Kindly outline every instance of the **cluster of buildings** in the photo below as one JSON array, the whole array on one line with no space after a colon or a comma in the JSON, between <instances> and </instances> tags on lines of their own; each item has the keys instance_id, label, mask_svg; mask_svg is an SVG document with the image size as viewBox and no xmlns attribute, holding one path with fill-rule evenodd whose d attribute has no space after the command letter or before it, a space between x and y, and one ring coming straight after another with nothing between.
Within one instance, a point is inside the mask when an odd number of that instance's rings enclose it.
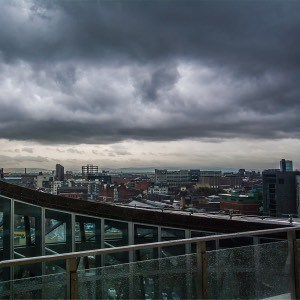
<instances>
[{"instance_id":1,"label":"cluster of buildings","mask_svg":"<svg viewBox=\"0 0 300 300\"><path fill-rule=\"evenodd\" d=\"M98 166L90 165L82 166L81 173L66 172L61 164L56 165L55 171L49 173L29 174L26 171L18 176L7 176L1 168L0 175L3 180L41 191L70 198L118 204L127 205L140 205L144 207L155 207L173 209L186 209L194 211L220 212L253 215L265 215L279 217L286 215L300 215L300 172L294 171L292 161L281 159L279 169L266 170L261 173L242 169L237 172L223 172L219 170L201 170L197 169L185 170L179 170L155 169L154 173L110 173L106 171L99 170Z\"/></svg>"},{"instance_id":2,"label":"cluster of buildings","mask_svg":"<svg viewBox=\"0 0 300 300\"><path fill-rule=\"evenodd\" d=\"M284 215L289 215L300 216L300 206L299 208L300 196L299 188L300 182L300 171L294 171L292 161L282 159L280 162L280 169L272 169L266 170L262 173L263 179L263 202L264 214L276 217L280 217Z\"/></svg>"}]
</instances>

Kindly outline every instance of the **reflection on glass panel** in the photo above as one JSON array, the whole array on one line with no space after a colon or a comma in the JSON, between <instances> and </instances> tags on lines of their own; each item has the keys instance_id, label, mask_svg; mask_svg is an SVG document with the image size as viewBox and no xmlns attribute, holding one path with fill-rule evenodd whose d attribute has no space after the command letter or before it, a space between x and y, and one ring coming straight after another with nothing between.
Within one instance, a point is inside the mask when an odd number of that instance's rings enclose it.
<instances>
[{"instance_id":1,"label":"reflection on glass panel","mask_svg":"<svg viewBox=\"0 0 300 300\"><path fill-rule=\"evenodd\" d=\"M77 215L75 217L76 224L75 222L75 231L76 251L81 251L95 249L101 249L101 219ZM93 268L101 266L101 257L97 256L90 256L84 257L79 259L78 264L78 269L86 269Z\"/></svg>"},{"instance_id":2,"label":"reflection on glass panel","mask_svg":"<svg viewBox=\"0 0 300 300\"><path fill-rule=\"evenodd\" d=\"M104 247L106 248L110 248L128 245L128 223L124 222L120 222L112 220L104 220L104 226L105 224L104 233ZM104 265L111 265L121 263L125 263L129 261L128 254L129 253L123 252L121 253L112 254L106 255L104 257Z\"/></svg>"},{"instance_id":3,"label":"reflection on glass panel","mask_svg":"<svg viewBox=\"0 0 300 300\"><path fill-rule=\"evenodd\" d=\"M26 245L26 241L25 236L26 236L25 229L25 225L24 216L16 215L15 214L14 221L14 240L15 246L22 246ZM33 218L28 219L30 220L31 225L30 227L34 226L34 222Z\"/></svg>"},{"instance_id":4,"label":"reflection on glass panel","mask_svg":"<svg viewBox=\"0 0 300 300\"><path fill-rule=\"evenodd\" d=\"M175 229L169 228L162 228L161 231L161 240L164 241L174 240L179 239L183 239L185 238L185 234L184 230Z\"/></svg>"},{"instance_id":5,"label":"reflection on glass panel","mask_svg":"<svg viewBox=\"0 0 300 300\"><path fill-rule=\"evenodd\" d=\"M47 262L45 264L45 274L48 275L62 273L64 273L66 269L66 261L64 260L59 260L55 261Z\"/></svg>"},{"instance_id":6,"label":"reflection on glass panel","mask_svg":"<svg viewBox=\"0 0 300 300\"><path fill-rule=\"evenodd\" d=\"M154 260L149 260L114 266L103 267L88 271L79 271L79 299L133 299L194 299L199 298L192 291L192 275L196 270L196 255L186 255L174 257Z\"/></svg>"},{"instance_id":7,"label":"reflection on glass panel","mask_svg":"<svg viewBox=\"0 0 300 300\"><path fill-rule=\"evenodd\" d=\"M14 289L10 290L10 286L12 282L8 281L6 282L0 283L0 287L1 299L66 299L66 274L61 273L53 275L45 276L39 276L32 278L21 279L13 281L13 288Z\"/></svg>"},{"instance_id":8,"label":"reflection on glass panel","mask_svg":"<svg viewBox=\"0 0 300 300\"><path fill-rule=\"evenodd\" d=\"M86 271L79 271L78 274L79 290L78 288L79 299L130 299L129 294L129 264L123 264L116 266L109 266L101 268L94 269Z\"/></svg>"},{"instance_id":9,"label":"reflection on glass panel","mask_svg":"<svg viewBox=\"0 0 300 300\"><path fill-rule=\"evenodd\" d=\"M3 227L3 213L1 209L0 212L0 249L4 248L3 247L3 230L4 232ZM2 260L1 257L0 260Z\"/></svg>"},{"instance_id":10,"label":"reflection on glass panel","mask_svg":"<svg viewBox=\"0 0 300 300\"><path fill-rule=\"evenodd\" d=\"M162 228L161 231L161 241L167 241L180 239L184 239L185 237L185 231L183 230L174 229L170 228ZM167 257L172 256L181 255L185 253L185 245L179 245L177 246L163 247L161 250L162 257Z\"/></svg>"},{"instance_id":11,"label":"reflection on glass panel","mask_svg":"<svg viewBox=\"0 0 300 300\"><path fill-rule=\"evenodd\" d=\"M238 237L240 238L235 238L220 240L219 243L219 249L224 249L237 247L244 246L252 245L253 243L253 237Z\"/></svg>"},{"instance_id":12,"label":"reflection on glass panel","mask_svg":"<svg viewBox=\"0 0 300 300\"><path fill-rule=\"evenodd\" d=\"M104 222L105 226L104 231L104 235L105 247L107 248L128 245L128 223L124 222L120 222L111 220L105 220Z\"/></svg>"},{"instance_id":13,"label":"reflection on glass panel","mask_svg":"<svg viewBox=\"0 0 300 300\"><path fill-rule=\"evenodd\" d=\"M53 219L46 219L45 221L46 231L45 242L46 244L59 243L65 243L66 241L66 223L62 221L60 221Z\"/></svg>"},{"instance_id":14,"label":"reflection on glass panel","mask_svg":"<svg viewBox=\"0 0 300 300\"><path fill-rule=\"evenodd\" d=\"M11 225L11 221L12 217L11 214L11 210L12 204L10 199L5 198L0 196L0 260L6 260L11 258L11 244L12 240L11 237L13 234L13 229ZM9 280L10 278L10 272L9 268L0 268L0 281ZM1 291L0 294L1 296Z\"/></svg>"},{"instance_id":15,"label":"reflection on glass panel","mask_svg":"<svg viewBox=\"0 0 300 300\"><path fill-rule=\"evenodd\" d=\"M14 269L14 279L31 278L32 278L41 274L41 264L39 263L35 263L37 264L30 264L15 266Z\"/></svg>"},{"instance_id":16,"label":"reflection on glass panel","mask_svg":"<svg viewBox=\"0 0 300 300\"><path fill-rule=\"evenodd\" d=\"M191 238L202 237L216 235L217 233L210 232L204 231L191 231ZM207 242L206 243L206 250L208 251L217 249L216 248L216 241L209 241ZM191 244L191 249L192 253L196 253L196 244L194 243Z\"/></svg>"},{"instance_id":17,"label":"reflection on glass panel","mask_svg":"<svg viewBox=\"0 0 300 300\"><path fill-rule=\"evenodd\" d=\"M225 249L208 252L209 280L209 290L210 298L226 299L230 298L235 299L249 298L262 299L291 293L291 288L292 278L290 272L288 256L288 243L286 241L274 243Z\"/></svg>"},{"instance_id":18,"label":"reflection on glass panel","mask_svg":"<svg viewBox=\"0 0 300 300\"><path fill-rule=\"evenodd\" d=\"M88 217L77 215L76 214L75 221L76 221L75 226L75 235L76 247L76 251L81 251L95 249L100 249L101 247L101 219L99 219Z\"/></svg>"},{"instance_id":19,"label":"reflection on glass panel","mask_svg":"<svg viewBox=\"0 0 300 300\"><path fill-rule=\"evenodd\" d=\"M45 239L46 247L45 249L46 255L50 255L59 253L72 252L72 237L71 218L71 214L45 209Z\"/></svg>"},{"instance_id":20,"label":"reflection on glass panel","mask_svg":"<svg viewBox=\"0 0 300 300\"><path fill-rule=\"evenodd\" d=\"M141 244L158 242L158 227L150 226L135 224L134 227L134 244ZM152 249L147 249L137 250L135 253L136 260L140 261L141 260L146 260L156 258L158 257L158 252L157 248L155 249L154 249L150 248Z\"/></svg>"},{"instance_id":21,"label":"reflection on glass panel","mask_svg":"<svg viewBox=\"0 0 300 300\"><path fill-rule=\"evenodd\" d=\"M42 254L41 234L41 209L42 208L22 203L15 201L14 204L14 208L15 212L14 217L14 258L22 258L29 257L38 256ZM34 276L41 275L41 264L37 264L29 266L19 266L14 268L14 279L30 277Z\"/></svg>"},{"instance_id":22,"label":"reflection on glass panel","mask_svg":"<svg viewBox=\"0 0 300 300\"><path fill-rule=\"evenodd\" d=\"M96 228L95 223L91 223L77 222L75 224L75 240L76 242L89 241L95 241L96 232ZM84 225L81 225L82 224Z\"/></svg>"}]
</instances>

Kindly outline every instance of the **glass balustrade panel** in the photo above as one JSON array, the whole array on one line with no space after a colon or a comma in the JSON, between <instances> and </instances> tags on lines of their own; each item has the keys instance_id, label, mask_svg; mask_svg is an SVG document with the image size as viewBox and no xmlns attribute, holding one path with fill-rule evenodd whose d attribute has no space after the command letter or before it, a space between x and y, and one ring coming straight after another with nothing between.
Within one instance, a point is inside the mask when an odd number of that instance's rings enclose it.
<instances>
[{"instance_id":1,"label":"glass balustrade panel","mask_svg":"<svg viewBox=\"0 0 300 300\"><path fill-rule=\"evenodd\" d=\"M193 277L199 278L197 269L196 254L186 255L157 259L153 259L126 264L102 267L78 272L79 280L79 299L172 299L199 299L199 290L194 286L199 282L193 282Z\"/></svg>"},{"instance_id":2,"label":"glass balustrade panel","mask_svg":"<svg viewBox=\"0 0 300 300\"><path fill-rule=\"evenodd\" d=\"M41 276L26 278L10 281L0 282L0 291L1 299L66 299L67 294L66 291L66 273L60 273L58 274Z\"/></svg>"},{"instance_id":3,"label":"glass balustrade panel","mask_svg":"<svg viewBox=\"0 0 300 300\"><path fill-rule=\"evenodd\" d=\"M209 297L212 299L263 299L276 296L283 297L290 297L292 290L292 286L293 282L291 272L290 258L288 254L288 243L285 241L280 242L233 248L208 252L209 290Z\"/></svg>"}]
</instances>

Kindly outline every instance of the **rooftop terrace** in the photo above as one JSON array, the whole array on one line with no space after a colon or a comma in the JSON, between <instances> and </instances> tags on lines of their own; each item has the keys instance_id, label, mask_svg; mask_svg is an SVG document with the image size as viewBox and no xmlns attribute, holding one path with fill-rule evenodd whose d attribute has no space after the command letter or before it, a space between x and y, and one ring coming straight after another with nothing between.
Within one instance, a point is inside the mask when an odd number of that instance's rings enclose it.
<instances>
[{"instance_id":1,"label":"rooftop terrace","mask_svg":"<svg viewBox=\"0 0 300 300\"><path fill-rule=\"evenodd\" d=\"M49 195L9 184L0 181L0 293L3 298L20 299L66 299L225 299L263 299L275 297L291 299L300 297L299 288L299 220L279 219L263 219L250 216L220 215L151 209L104 204Z\"/></svg>"}]
</instances>

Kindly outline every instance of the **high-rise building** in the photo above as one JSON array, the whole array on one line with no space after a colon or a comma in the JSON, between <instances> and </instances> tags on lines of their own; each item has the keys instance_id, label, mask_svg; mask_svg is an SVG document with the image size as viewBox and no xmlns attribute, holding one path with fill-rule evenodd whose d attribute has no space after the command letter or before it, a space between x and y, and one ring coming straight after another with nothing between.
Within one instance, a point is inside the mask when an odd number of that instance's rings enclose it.
<instances>
[{"instance_id":1,"label":"high-rise building","mask_svg":"<svg viewBox=\"0 0 300 300\"><path fill-rule=\"evenodd\" d=\"M98 166L95 166L91 164L89 164L85 166L82 166L82 177L85 178L89 176L94 176L98 175Z\"/></svg>"},{"instance_id":2,"label":"high-rise building","mask_svg":"<svg viewBox=\"0 0 300 300\"><path fill-rule=\"evenodd\" d=\"M3 168L0 168L0 179L3 179L4 177L4 173Z\"/></svg>"},{"instance_id":3,"label":"high-rise building","mask_svg":"<svg viewBox=\"0 0 300 300\"><path fill-rule=\"evenodd\" d=\"M280 162L280 170L283 172L289 171L293 171L293 162L291 160L287 160L283 159Z\"/></svg>"},{"instance_id":4,"label":"high-rise building","mask_svg":"<svg viewBox=\"0 0 300 300\"><path fill-rule=\"evenodd\" d=\"M296 176L300 174L299 172L287 171L283 171L277 169L273 170L267 170L263 171L263 200L264 214L276 217L281 217L286 214L297 214L298 212L296 196Z\"/></svg>"},{"instance_id":5,"label":"high-rise building","mask_svg":"<svg viewBox=\"0 0 300 300\"><path fill-rule=\"evenodd\" d=\"M296 208L298 216L299 218L300 214L300 175L296 175Z\"/></svg>"},{"instance_id":6,"label":"high-rise building","mask_svg":"<svg viewBox=\"0 0 300 300\"><path fill-rule=\"evenodd\" d=\"M56 164L56 179L59 181L63 181L64 179L64 167L62 165L58 164Z\"/></svg>"},{"instance_id":7,"label":"high-rise building","mask_svg":"<svg viewBox=\"0 0 300 300\"><path fill-rule=\"evenodd\" d=\"M98 166L95 166L91 164L89 164L85 166L82 166L82 178L86 179L87 180L93 180L91 181L98 180L99 182L106 183L111 183L111 176L107 174L109 173L106 171L99 172L99 170Z\"/></svg>"}]
</instances>

